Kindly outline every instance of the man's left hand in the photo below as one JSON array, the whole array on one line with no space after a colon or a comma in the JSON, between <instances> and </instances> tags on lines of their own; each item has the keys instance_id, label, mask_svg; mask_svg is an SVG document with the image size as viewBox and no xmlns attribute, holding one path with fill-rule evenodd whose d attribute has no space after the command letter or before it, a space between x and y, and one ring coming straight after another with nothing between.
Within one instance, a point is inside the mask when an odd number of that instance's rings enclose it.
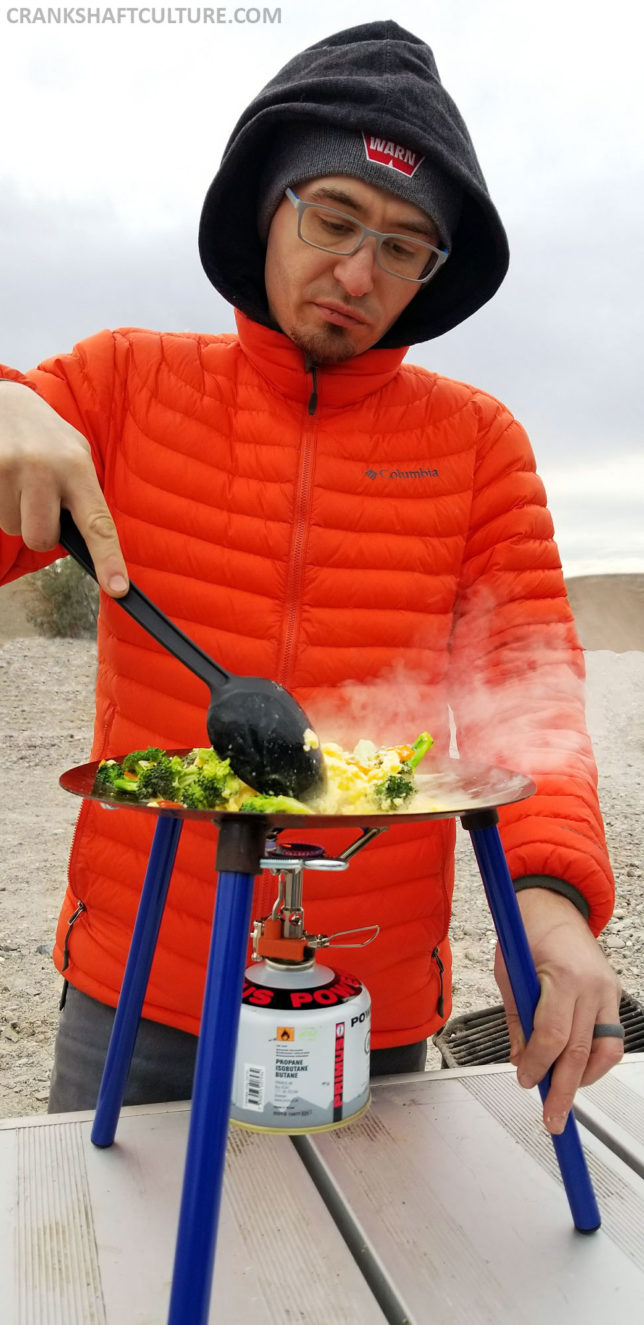
<instances>
[{"instance_id":1,"label":"man's left hand","mask_svg":"<svg viewBox=\"0 0 644 1325\"><path fill-rule=\"evenodd\" d=\"M579 911L568 899L555 892L535 888L522 890L517 897L541 987L532 1034L526 1046L500 949L497 944L495 976L503 998L510 1035L510 1058L518 1070L518 1083L527 1088L535 1086L552 1066L551 1085L543 1108L544 1124L550 1133L562 1133L578 1087L594 1083L619 1061L623 1054L623 1040L616 1037L592 1038L596 1023L619 1023L620 983Z\"/></svg>"}]
</instances>

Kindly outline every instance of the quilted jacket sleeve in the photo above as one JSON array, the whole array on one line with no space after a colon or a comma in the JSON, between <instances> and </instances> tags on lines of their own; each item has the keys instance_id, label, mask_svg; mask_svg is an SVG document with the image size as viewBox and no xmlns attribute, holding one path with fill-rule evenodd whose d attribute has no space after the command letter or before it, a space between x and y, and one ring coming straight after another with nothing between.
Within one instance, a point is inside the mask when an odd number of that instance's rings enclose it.
<instances>
[{"instance_id":1,"label":"quilted jacket sleeve","mask_svg":"<svg viewBox=\"0 0 644 1325\"><path fill-rule=\"evenodd\" d=\"M480 396L481 425L468 532L451 644L450 691L460 755L482 763L512 767L531 776L538 786L536 796L500 811L500 830L512 878L546 877L572 885L588 902L590 927L597 935L611 916L614 886L597 795L597 772L585 724L584 707L584 661L567 596L543 486L536 472L533 454L526 434L505 408L489 397Z\"/></svg>"},{"instance_id":2,"label":"quilted jacket sleeve","mask_svg":"<svg viewBox=\"0 0 644 1325\"><path fill-rule=\"evenodd\" d=\"M94 464L101 484L104 480L105 464L109 441L120 406L119 374L117 369L118 341L112 332L104 331L77 344L71 353L46 360L36 369L25 374L0 364L0 377L24 384L41 396L58 414L82 433L90 444ZM19 537L12 537L0 532L0 584L41 568L60 556L59 548L39 554L27 549Z\"/></svg>"}]
</instances>

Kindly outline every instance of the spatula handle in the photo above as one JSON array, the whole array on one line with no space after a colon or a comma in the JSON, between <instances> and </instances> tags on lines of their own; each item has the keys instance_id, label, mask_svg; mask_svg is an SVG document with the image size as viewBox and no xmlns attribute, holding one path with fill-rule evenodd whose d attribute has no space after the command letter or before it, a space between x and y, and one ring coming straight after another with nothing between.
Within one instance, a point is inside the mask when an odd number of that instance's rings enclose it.
<instances>
[{"instance_id":1,"label":"spatula handle","mask_svg":"<svg viewBox=\"0 0 644 1325\"><path fill-rule=\"evenodd\" d=\"M126 594L115 600L135 621L208 686L211 691L230 678L230 673L220 666L173 623L149 597L131 581L130 587ZM88 548L69 511L62 509L60 513L61 532L60 541L62 546L92 578L97 579L94 564Z\"/></svg>"}]
</instances>

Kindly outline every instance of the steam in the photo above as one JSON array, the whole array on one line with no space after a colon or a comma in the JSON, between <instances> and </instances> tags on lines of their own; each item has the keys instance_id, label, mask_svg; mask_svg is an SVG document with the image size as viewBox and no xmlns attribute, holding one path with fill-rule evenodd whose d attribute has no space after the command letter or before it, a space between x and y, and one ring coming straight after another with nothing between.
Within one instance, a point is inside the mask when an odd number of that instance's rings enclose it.
<instances>
[{"instance_id":1,"label":"steam","mask_svg":"<svg viewBox=\"0 0 644 1325\"><path fill-rule=\"evenodd\" d=\"M525 622L526 606L509 604L523 613L523 621L499 623L499 613L487 612L456 623L450 657L428 650L428 672L397 663L371 679L348 681L319 695L309 709L321 742L334 741L349 750L362 738L373 740L378 746L412 742L421 731L428 730L436 743L422 771L446 760L451 752L472 764L510 768L533 778L557 772L596 781L593 753L585 723L585 665L572 621Z\"/></svg>"},{"instance_id":2,"label":"steam","mask_svg":"<svg viewBox=\"0 0 644 1325\"><path fill-rule=\"evenodd\" d=\"M434 683L427 675L400 662L396 662L376 676L361 681L350 680L315 696L314 702L307 701L307 709L322 743L333 741L350 751L361 738L371 740L379 747L404 743L411 744L422 731L429 731L444 753L449 745L448 711L445 687Z\"/></svg>"},{"instance_id":3,"label":"steam","mask_svg":"<svg viewBox=\"0 0 644 1325\"><path fill-rule=\"evenodd\" d=\"M529 659L517 653L517 670L492 679L481 675L460 676L449 690L459 756L473 763L511 768L533 778L549 773L564 772L595 776L592 750L585 723L585 694L584 673L554 654L549 645L543 643Z\"/></svg>"},{"instance_id":4,"label":"steam","mask_svg":"<svg viewBox=\"0 0 644 1325\"><path fill-rule=\"evenodd\" d=\"M461 617L453 631L449 689L449 700L453 711L459 754L470 761L512 768L533 778L556 772L596 777L592 750L585 722L585 663L569 607L549 597L493 604L488 590L477 592L476 611L471 603L469 612Z\"/></svg>"}]
</instances>

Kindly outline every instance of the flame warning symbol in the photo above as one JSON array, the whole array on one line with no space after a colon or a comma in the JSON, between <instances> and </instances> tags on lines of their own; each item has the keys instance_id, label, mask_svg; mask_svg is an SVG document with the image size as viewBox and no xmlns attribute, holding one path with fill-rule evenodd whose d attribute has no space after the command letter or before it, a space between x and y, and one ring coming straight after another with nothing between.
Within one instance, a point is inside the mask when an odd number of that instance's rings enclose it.
<instances>
[{"instance_id":1,"label":"flame warning symbol","mask_svg":"<svg viewBox=\"0 0 644 1325\"><path fill-rule=\"evenodd\" d=\"M277 1027L277 1041L294 1041L294 1027Z\"/></svg>"}]
</instances>

